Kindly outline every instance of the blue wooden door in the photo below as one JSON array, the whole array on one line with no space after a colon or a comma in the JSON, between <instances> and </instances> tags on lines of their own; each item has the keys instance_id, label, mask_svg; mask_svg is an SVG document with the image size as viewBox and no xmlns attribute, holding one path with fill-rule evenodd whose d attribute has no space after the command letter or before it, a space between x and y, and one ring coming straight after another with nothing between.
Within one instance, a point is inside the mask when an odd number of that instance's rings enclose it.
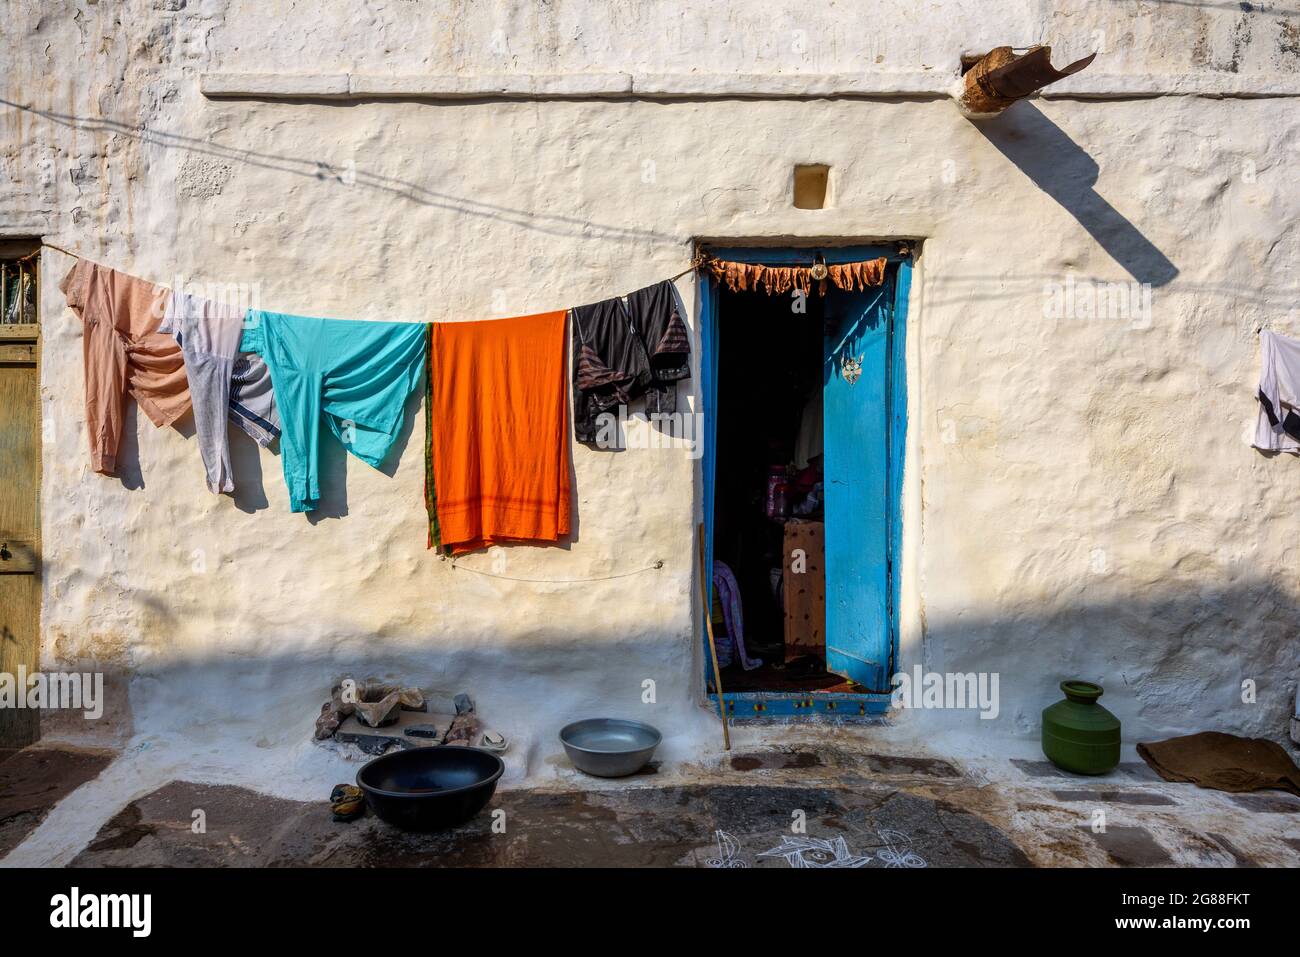
<instances>
[{"instance_id":1,"label":"blue wooden door","mask_svg":"<svg viewBox=\"0 0 1300 957\"><path fill-rule=\"evenodd\" d=\"M883 287L855 293L829 291L825 304L824 397L824 437L826 616L827 668L876 691L888 691L891 663L891 529L893 505L890 458L892 345L890 320L894 303L894 270Z\"/></svg>"}]
</instances>

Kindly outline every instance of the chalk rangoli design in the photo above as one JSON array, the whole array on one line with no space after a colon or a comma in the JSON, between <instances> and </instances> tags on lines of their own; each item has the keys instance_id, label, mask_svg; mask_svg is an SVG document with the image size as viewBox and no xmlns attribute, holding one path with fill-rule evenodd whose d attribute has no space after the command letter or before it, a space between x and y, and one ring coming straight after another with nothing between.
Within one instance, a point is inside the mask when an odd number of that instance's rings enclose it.
<instances>
[{"instance_id":1,"label":"chalk rangoli design","mask_svg":"<svg viewBox=\"0 0 1300 957\"><path fill-rule=\"evenodd\" d=\"M714 832L717 845L717 856L706 859L705 863L708 868L747 868L748 864L738 856L739 846L735 839L724 831L718 830Z\"/></svg>"},{"instance_id":2,"label":"chalk rangoli design","mask_svg":"<svg viewBox=\"0 0 1300 957\"><path fill-rule=\"evenodd\" d=\"M877 853L879 858L886 868L923 868L928 866L926 861L911 849L911 838L902 832L880 828L877 832L884 843L884 848Z\"/></svg>"},{"instance_id":3,"label":"chalk rangoli design","mask_svg":"<svg viewBox=\"0 0 1300 957\"><path fill-rule=\"evenodd\" d=\"M783 836L781 844L757 855L761 857L783 856L792 868L861 868L871 860L871 855L861 856L852 854L844 837L838 837L833 840L826 840L802 836Z\"/></svg>"}]
</instances>

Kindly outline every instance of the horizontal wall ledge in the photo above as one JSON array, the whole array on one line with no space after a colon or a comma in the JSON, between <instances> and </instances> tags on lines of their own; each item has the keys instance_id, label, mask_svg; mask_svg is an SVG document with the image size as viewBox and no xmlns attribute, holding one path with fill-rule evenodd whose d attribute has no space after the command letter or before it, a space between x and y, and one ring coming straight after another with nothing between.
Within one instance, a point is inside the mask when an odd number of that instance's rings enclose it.
<instances>
[{"instance_id":1,"label":"horizontal wall ledge","mask_svg":"<svg viewBox=\"0 0 1300 957\"><path fill-rule=\"evenodd\" d=\"M332 74L328 75L255 73L236 74L228 73L205 73L200 76L200 92L206 97L263 98L336 98L345 99L350 96L349 74Z\"/></svg>"},{"instance_id":2,"label":"horizontal wall ledge","mask_svg":"<svg viewBox=\"0 0 1300 957\"><path fill-rule=\"evenodd\" d=\"M956 77L956 73L919 71L905 73L875 72L847 74L635 74L631 76L633 96L646 98L819 98L840 96L877 97L946 97Z\"/></svg>"},{"instance_id":3,"label":"horizontal wall ledge","mask_svg":"<svg viewBox=\"0 0 1300 957\"><path fill-rule=\"evenodd\" d=\"M1040 96L1059 99L1116 99L1170 96L1197 96L1231 98L1280 98L1300 96L1300 75L1290 76L1283 74L1220 74L1214 73L1126 75L1100 73L1089 77L1086 70L1051 85L1040 92Z\"/></svg>"},{"instance_id":4,"label":"horizontal wall ledge","mask_svg":"<svg viewBox=\"0 0 1300 957\"><path fill-rule=\"evenodd\" d=\"M420 75L205 73L200 76L200 91L209 98L318 99L419 99L442 100L470 99L703 98L817 98L833 96L946 96L956 74L923 73L807 74L588 74Z\"/></svg>"},{"instance_id":5,"label":"horizontal wall ledge","mask_svg":"<svg viewBox=\"0 0 1300 957\"><path fill-rule=\"evenodd\" d=\"M519 75L440 76L381 76L353 74L348 76L348 86L351 96L361 99L372 98L414 98L459 99L494 98L521 99L615 97L625 97L632 94L632 78L631 74Z\"/></svg>"},{"instance_id":6,"label":"horizontal wall ledge","mask_svg":"<svg viewBox=\"0 0 1300 957\"><path fill-rule=\"evenodd\" d=\"M205 73L200 76L200 92L208 98L360 100L387 99L457 100L626 99L754 99L853 97L883 99L948 97L958 85L956 72L918 71L845 74L581 74L417 75L229 73ZM1038 95L1051 99L1125 99L1167 96L1199 96L1229 98L1300 97L1300 76L1265 74L1169 74L1151 75L1089 74L1085 71L1051 86Z\"/></svg>"}]
</instances>

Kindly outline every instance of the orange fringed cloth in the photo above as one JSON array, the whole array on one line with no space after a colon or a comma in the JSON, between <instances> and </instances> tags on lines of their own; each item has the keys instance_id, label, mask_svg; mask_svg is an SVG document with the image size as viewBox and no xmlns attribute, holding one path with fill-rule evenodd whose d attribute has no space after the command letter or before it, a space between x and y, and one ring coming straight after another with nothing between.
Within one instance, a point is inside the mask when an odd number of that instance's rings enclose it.
<instances>
[{"instance_id":1,"label":"orange fringed cloth","mask_svg":"<svg viewBox=\"0 0 1300 957\"><path fill-rule=\"evenodd\" d=\"M441 546L454 555L506 543L554 543L570 534L571 493L565 310L516 318L430 324L429 334L426 418L426 504L429 514L429 548Z\"/></svg>"},{"instance_id":2,"label":"orange fringed cloth","mask_svg":"<svg viewBox=\"0 0 1300 957\"><path fill-rule=\"evenodd\" d=\"M825 266L826 275L820 279L813 276L813 267L792 267L770 266L721 260L704 253L700 257L699 269L722 283L733 292L762 291L770 295L780 295L797 288L809 294L815 289L820 295L825 295L830 284L841 290L850 291L883 285L887 261L885 257L865 261Z\"/></svg>"}]
</instances>

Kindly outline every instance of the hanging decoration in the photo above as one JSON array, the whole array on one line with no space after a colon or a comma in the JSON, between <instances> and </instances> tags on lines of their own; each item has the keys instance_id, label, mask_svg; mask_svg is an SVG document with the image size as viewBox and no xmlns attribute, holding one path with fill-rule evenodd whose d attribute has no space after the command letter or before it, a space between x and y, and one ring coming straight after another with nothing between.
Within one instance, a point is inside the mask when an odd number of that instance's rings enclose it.
<instances>
[{"instance_id":1,"label":"hanging decoration","mask_svg":"<svg viewBox=\"0 0 1300 957\"><path fill-rule=\"evenodd\" d=\"M854 385L861 374L862 368L862 354L854 358L846 354L842 358L842 365L841 369L843 377L850 386Z\"/></svg>"},{"instance_id":2,"label":"hanging decoration","mask_svg":"<svg viewBox=\"0 0 1300 957\"><path fill-rule=\"evenodd\" d=\"M887 257L855 262L827 265L821 257L811 266L771 266L722 260L702 251L698 257L699 270L724 284L729 291L736 292L762 291L769 295L781 295L795 288L809 294L814 291L824 296L831 285L842 291L864 290L882 285L885 280Z\"/></svg>"}]
</instances>

